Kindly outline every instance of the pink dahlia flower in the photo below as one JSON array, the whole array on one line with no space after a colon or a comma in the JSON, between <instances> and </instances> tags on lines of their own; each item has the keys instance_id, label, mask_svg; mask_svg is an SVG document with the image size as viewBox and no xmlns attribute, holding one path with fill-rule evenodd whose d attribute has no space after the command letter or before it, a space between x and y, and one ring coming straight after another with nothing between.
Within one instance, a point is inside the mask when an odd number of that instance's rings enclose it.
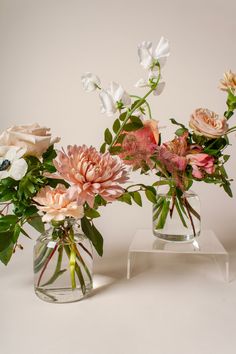
<instances>
[{"instance_id":1,"label":"pink dahlia flower","mask_svg":"<svg viewBox=\"0 0 236 354\"><path fill-rule=\"evenodd\" d=\"M71 187L77 197L81 203L87 202L91 208L94 204L94 199L96 195L99 195L108 202L112 202L113 201L123 194L124 191L120 184L125 183L128 179L128 173L126 167L122 162L119 157L114 157L107 153L103 154L98 152L94 147L87 147L86 145L80 146L67 146L67 152L63 151L59 152L57 160L53 162L60 176L70 183L72 187Z\"/></svg>"},{"instance_id":2,"label":"pink dahlia flower","mask_svg":"<svg viewBox=\"0 0 236 354\"><path fill-rule=\"evenodd\" d=\"M188 162L192 167L192 175L196 178L201 179L204 177L205 173L209 174L213 174L215 170L214 162L214 158L211 156L207 154L203 153L197 153L195 154L188 154L186 157L188 161Z\"/></svg>"},{"instance_id":3,"label":"pink dahlia flower","mask_svg":"<svg viewBox=\"0 0 236 354\"><path fill-rule=\"evenodd\" d=\"M72 217L78 219L82 218L84 215L83 205L78 205L78 203L75 199L71 197L70 189L66 189L65 185L58 184L56 188L52 188L48 186L42 188L38 194L34 198L34 200L37 204L37 209L45 213L42 219L42 221L46 222L50 222L51 220L60 221L64 220L67 217Z\"/></svg>"},{"instance_id":4,"label":"pink dahlia flower","mask_svg":"<svg viewBox=\"0 0 236 354\"><path fill-rule=\"evenodd\" d=\"M130 132L126 132L126 135L122 144L122 151L119 156L123 159L126 164L131 165L136 169L141 168L146 163L150 168L154 165L150 158L154 153L158 145L159 139L158 122L152 119L153 120L147 120L143 122L143 127L135 131Z\"/></svg>"}]
</instances>

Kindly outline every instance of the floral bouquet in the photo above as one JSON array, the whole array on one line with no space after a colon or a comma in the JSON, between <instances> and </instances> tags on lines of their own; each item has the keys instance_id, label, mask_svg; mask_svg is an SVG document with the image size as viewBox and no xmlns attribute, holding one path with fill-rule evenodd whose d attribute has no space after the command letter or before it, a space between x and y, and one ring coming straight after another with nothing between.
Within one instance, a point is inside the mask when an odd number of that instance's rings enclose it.
<instances>
[{"instance_id":1,"label":"floral bouquet","mask_svg":"<svg viewBox=\"0 0 236 354\"><path fill-rule=\"evenodd\" d=\"M49 286L61 294L65 289L62 279L70 279L69 290L76 289L84 295L89 288L86 284L86 276L90 283L90 289L92 279L90 270L82 256L82 252L92 260L92 252L89 248L91 242L98 254L102 257L103 249L103 240L102 236L95 226L93 220L100 216L98 208L114 201L124 193L122 186L128 179L127 168L119 157L115 157L108 153L100 153L94 147L80 146L68 146L66 150L56 151L53 144L59 142L60 138L53 139L48 128L34 124L29 126L13 127L6 130L0 137L0 201L1 205L0 216L0 260L6 265L17 248L23 249L18 240L21 234L30 238L29 231L24 227L28 224L41 233L39 240L35 248L34 268L35 272L35 288L42 297L49 301L61 301L52 291L47 292ZM86 246L79 235L83 233L89 241ZM66 297L66 301L75 301L76 295ZM45 230L45 222L50 224L50 231ZM77 287L76 275L78 280Z\"/></svg>"},{"instance_id":2,"label":"floral bouquet","mask_svg":"<svg viewBox=\"0 0 236 354\"><path fill-rule=\"evenodd\" d=\"M147 78L138 80L135 86L147 89L147 93L142 97L128 94L121 85L112 82L107 90L103 89L99 78L91 73L87 73L82 76L82 82L84 89L88 92L99 89L99 97L101 101L102 112L109 116L118 115L113 122L112 130L107 128L104 133L104 142L101 147L102 152L107 151L122 158L125 164L132 166L133 170L138 170L142 173L152 172L159 178L151 187L140 184L126 188L126 192L119 199L130 204L133 200L142 206L140 191L145 191L146 197L154 203L153 222L153 228L154 234L167 239L167 234L171 232L166 218L173 219L176 213L188 238L176 237L169 238L175 240L187 240L200 234L200 216L195 196L189 189L195 181L217 184L223 187L228 195L232 196L229 179L224 166L230 156L224 152L229 144L228 135L236 130L236 126L229 128L228 122L236 107L236 75L230 71L226 73L221 83L220 88L228 93L227 102L227 109L222 117L207 109L199 108L190 116L189 129L174 119L170 119L171 123L178 126L175 133L176 137L171 141L161 143L161 134L158 128L158 122L153 120L150 105L147 100L148 96L152 94L159 96L163 91L165 84L162 80L162 70L170 51L168 41L162 37L155 50L150 42L143 42L138 47L138 54L140 63L148 72ZM178 229L178 225L174 223L173 235L183 232ZM164 185L165 192L160 191Z\"/></svg>"}]
</instances>

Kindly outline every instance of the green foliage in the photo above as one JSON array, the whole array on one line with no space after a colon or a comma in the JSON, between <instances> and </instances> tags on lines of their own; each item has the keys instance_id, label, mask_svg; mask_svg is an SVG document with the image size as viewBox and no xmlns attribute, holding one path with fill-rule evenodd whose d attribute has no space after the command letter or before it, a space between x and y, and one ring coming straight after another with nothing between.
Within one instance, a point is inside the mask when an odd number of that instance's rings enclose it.
<instances>
[{"instance_id":1,"label":"green foliage","mask_svg":"<svg viewBox=\"0 0 236 354\"><path fill-rule=\"evenodd\" d=\"M43 233L45 230L45 226L43 222L42 223L42 219L38 213L34 213L36 214L31 215L31 217L27 219L28 223L36 230L41 233Z\"/></svg>"},{"instance_id":2,"label":"green foliage","mask_svg":"<svg viewBox=\"0 0 236 354\"><path fill-rule=\"evenodd\" d=\"M147 198L150 202L155 204L157 202L156 193L156 189L154 187L150 186L146 186L145 194Z\"/></svg>"},{"instance_id":3,"label":"green foliage","mask_svg":"<svg viewBox=\"0 0 236 354\"><path fill-rule=\"evenodd\" d=\"M121 124L120 125L120 120L118 119L116 119L113 124L113 129L114 133L117 133L119 131Z\"/></svg>"},{"instance_id":4,"label":"green foliage","mask_svg":"<svg viewBox=\"0 0 236 354\"><path fill-rule=\"evenodd\" d=\"M120 196L117 200L123 202L127 204L132 205L132 203L131 194L129 192L125 192L124 194Z\"/></svg>"},{"instance_id":5,"label":"green foliage","mask_svg":"<svg viewBox=\"0 0 236 354\"><path fill-rule=\"evenodd\" d=\"M176 130L175 133L177 136L182 136L187 130L183 128L180 128Z\"/></svg>"},{"instance_id":6,"label":"green foliage","mask_svg":"<svg viewBox=\"0 0 236 354\"><path fill-rule=\"evenodd\" d=\"M100 152L103 153L105 153L106 149L106 145L107 145L105 141L101 146L100 148Z\"/></svg>"},{"instance_id":7,"label":"green foliage","mask_svg":"<svg viewBox=\"0 0 236 354\"><path fill-rule=\"evenodd\" d=\"M142 123L141 119L135 116L131 116L129 119L130 122L124 125L124 130L128 132L133 131L135 131L143 127L143 123Z\"/></svg>"},{"instance_id":8,"label":"green foliage","mask_svg":"<svg viewBox=\"0 0 236 354\"><path fill-rule=\"evenodd\" d=\"M120 146L112 146L109 150L109 152L113 155L114 155L118 154L122 152L122 147Z\"/></svg>"},{"instance_id":9,"label":"green foliage","mask_svg":"<svg viewBox=\"0 0 236 354\"><path fill-rule=\"evenodd\" d=\"M172 124L179 126L186 131L187 130L188 130L184 125L178 122L173 118L170 119L170 120Z\"/></svg>"},{"instance_id":10,"label":"green foliage","mask_svg":"<svg viewBox=\"0 0 236 354\"><path fill-rule=\"evenodd\" d=\"M91 221L90 222L86 216L84 216L81 220L81 226L84 233L89 239L92 243L98 254L101 256L103 255L103 237Z\"/></svg>"},{"instance_id":11,"label":"green foliage","mask_svg":"<svg viewBox=\"0 0 236 354\"><path fill-rule=\"evenodd\" d=\"M110 145L112 142L112 135L109 129L107 127L104 133L104 139L106 143L106 144Z\"/></svg>"},{"instance_id":12,"label":"green foliage","mask_svg":"<svg viewBox=\"0 0 236 354\"><path fill-rule=\"evenodd\" d=\"M100 213L96 210L92 208L87 208L85 211L85 215L86 217L91 219L100 217Z\"/></svg>"},{"instance_id":13,"label":"green foliage","mask_svg":"<svg viewBox=\"0 0 236 354\"><path fill-rule=\"evenodd\" d=\"M135 192L129 192L131 196L135 203L139 205L141 208L142 206L142 199L140 193L137 191L133 191Z\"/></svg>"}]
</instances>

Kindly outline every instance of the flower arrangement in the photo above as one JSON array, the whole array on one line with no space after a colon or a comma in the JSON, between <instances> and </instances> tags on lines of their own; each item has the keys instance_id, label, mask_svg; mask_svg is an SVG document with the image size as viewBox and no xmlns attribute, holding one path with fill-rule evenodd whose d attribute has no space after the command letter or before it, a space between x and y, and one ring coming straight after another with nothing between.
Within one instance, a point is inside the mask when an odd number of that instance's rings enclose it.
<instances>
[{"instance_id":1,"label":"flower arrangement","mask_svg":"<svg viewBox=\"0 0 236 354\"><path fill-rule=\"evenodd\" d=\"M228 135L236 130L236 126L229 128L228 122L236 107L236 74L230 71L224 75L224 79L220 82L220 89L228 93L226 110L223 117L207 109L199 108L192 113L189 122L189 128L172 118L171 123L178 126L173 140L162 143L157 121L152 118L151 108L147 98L152 94L159 96L165 87L165 83L162 79L162 70L170 53L168 41L162 37L155 49L151 42L142 42L138 47L139 61L142 67L148 71L147 78L138 80L135 86L147 90L146 94L142 97L135 95L128 94L121 85L112 82L107 90L101 88L101 81L96 75L89 73L83 74L82 83L85 91L90 92L95 90L99 91L99 97L101 102L102 112L110 116L118 115L113 122L112 129L107 128L104 133L104 142L101 147L102 152L108 151L112 154L120 156L125 163L141 173L154 173L159 179L151 186L146 186L142 184L127 187L124 194L119 199L131 205L132 199L142 206L140 191L145 191L146 196L155 206L155 212L154 216L156 229L163 229L168 215L172 216L175 207L184 226L187 227L186 218L191 223L194 236L196 236L193 217L200 219L200 215L188 202L184 194L191 186L194 181L199 181L221 185L228 195L232 196L229 179L224 166L230 156L224 153L229 143ZM156 187L165 184L169 186L169 200L157 195Z\"/></svg>"},{"instance_id":2,"label":"flower arrangement","mask_svg":"<svg viewBox=\"0 0 236 354\"><path fill-rule=\"evenodd\" d=\"M47 246L40 249L34 268L39 272L37 286L40 286L49 262L58 248L58 261L59 263L64 248L68 256L68 262L70 269L72 289L76 287L75 274L77 274L81 285L85 284L76 258L78 258L84 267L86 266L81 258L79 251L74 243L74 220L79 221L83 232L89 239L100 256L103 252L103 240L102 236L94 224L93 219L100 216L98 208L114 201L123 194L122 184L128 180L128 173L127 168L120 158L113 156L109 153L100 153L94 147L80 146L68 146L66 150L56 151L53 144L59 142L59 138L52 138L50 129L42 127L36 124L26 126L13 127L3 132L0 138L0 260L6 265L17 248L22 248L18 238L21 234L30 238L29 233L25 227L27 223L41 233L45 233L45 223L51 223L53 237L61 240L61 246L55 245L48 251ZM57 278L64 272L57 266L56 271L48 284Z\"/></svg>"}]
</instances>

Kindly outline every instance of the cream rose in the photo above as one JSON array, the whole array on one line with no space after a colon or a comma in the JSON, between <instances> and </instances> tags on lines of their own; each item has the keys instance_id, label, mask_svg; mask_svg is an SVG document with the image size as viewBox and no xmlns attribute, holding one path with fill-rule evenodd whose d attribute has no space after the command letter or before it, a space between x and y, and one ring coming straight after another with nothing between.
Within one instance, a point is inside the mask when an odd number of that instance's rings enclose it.
<instances>
[{"instance_id":1,"label":"cream rose","mask_svg":"<svg viewBox=\"0 0 236 354\"><path fill-rule=\"evenodd\" d=\"M228 125L227 120L225 117L221 117L221 118L215 113L207 109L199 108L194 111L190 118L189 126L190 126L197 135L202 135L206 137L212 138L216 138L220 137L225 134L228 129Z\"/></svg>"},{"instance_id":2,"label":"cream rose","mask_svg":"<svg viewBox=\"0 0 236 354\"><path fill-rule=\"evenodd\" d=\"M3 132L0 136L0 145L11 146L17 146L26 149L25 155L30 155L34 156L41 157L44 152L48 149L48 147L55 143L60 141L60 138L56 137L53 140L50 131L50 129L45 127L41 127L36 123L31 125L14 126L10 128Z\"/></svg>"}]
</instances>

